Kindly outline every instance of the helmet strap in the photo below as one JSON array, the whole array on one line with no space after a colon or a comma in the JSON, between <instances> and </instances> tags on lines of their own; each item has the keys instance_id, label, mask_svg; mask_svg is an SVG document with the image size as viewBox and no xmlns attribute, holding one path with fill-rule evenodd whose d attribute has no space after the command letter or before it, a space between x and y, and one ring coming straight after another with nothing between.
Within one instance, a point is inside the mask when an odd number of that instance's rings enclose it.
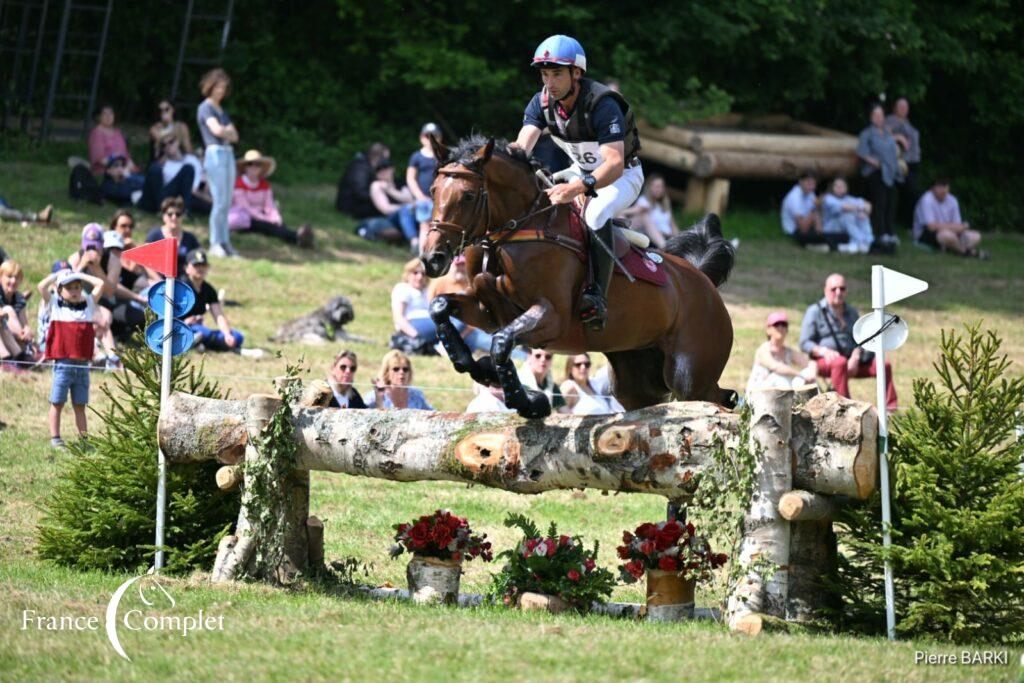
<instances>
[{"instance_id":1,"label":"helmet strap","mask_svg":"<svg viewBox=\"0 0 1024 683\"><path fill-rule=\"evenodd\" d=\"M570 89L563 97L558 99L557 102L562 102L576 95L579 91L579 78L573 78L574 73L573 69L579 68L572 66L568 67L572 84Z\"/></svg>"}]
</instances>

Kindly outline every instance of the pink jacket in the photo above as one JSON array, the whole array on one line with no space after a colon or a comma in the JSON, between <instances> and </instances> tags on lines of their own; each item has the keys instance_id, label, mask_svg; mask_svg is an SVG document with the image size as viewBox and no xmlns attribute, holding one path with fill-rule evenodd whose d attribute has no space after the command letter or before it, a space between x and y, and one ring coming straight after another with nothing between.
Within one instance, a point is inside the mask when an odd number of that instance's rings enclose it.
<instances>
[{"instance_id":1,"label":"pink jacket","mask_svg":"<svg viewBox=\"0 0 1024 683\"><path fill-rule=\"evenodd\" d=\"M278 224L284 223L274 200L273 192L270 185L265 179L261 179L257 185L253 186L244 175L239 174L233 191L232 202L229 212L229 228L237 230L250 228L252 219Z\"/></svg>"},{"instance_id":2,"label":"pink jacket","mask_svg":"<svg viewBox=\"0 0 1024 683\"><path fill-rule=\"evenodd\" d=\"M112 129L105 129L97 124L91 131L88 138L88 146L90 162L94 173L99 174L104 172L107 158L111 155L125 156L130 169L134 165L129 154L125 140L120 130L116 128Z\"/></svg>"}]
</instances>

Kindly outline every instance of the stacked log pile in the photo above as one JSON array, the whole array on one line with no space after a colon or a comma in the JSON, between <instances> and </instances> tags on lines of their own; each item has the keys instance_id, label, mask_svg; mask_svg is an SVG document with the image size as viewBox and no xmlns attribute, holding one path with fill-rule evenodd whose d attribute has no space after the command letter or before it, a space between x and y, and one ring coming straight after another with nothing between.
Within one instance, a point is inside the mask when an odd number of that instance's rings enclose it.
<instances>
[{"instance_id":1,"label":"stacked log pile","mask_svg":"<svg viewBox=\"0 0 1024 683\"><path fill-rule=\"evenodd\" d=\"M728 197L728 180L736 179L794 180L803 169L812 169L823 177L855 174L857 170L856 137L778 116L746 121L734 115L710 122L718 128L703 125L654 127L642 121L639 123L642 143L640 157L692 174L685 198L687 211L724 211ZM770 127L784 132L753 132L734 129L739 125Z\"/></svg>"},{"instance_id":2,"label":"stacked log pile","mask_svg":"<svg viewBox=\"0 0 1024 683\"><path fill-rule=\"evenodd\" d=\"M287 583L299 572L323 564L323 522L309 514L309 471L318 470L402 481L441 480L479 484L525 495L560 489L590 488L661 495L682 508L689 502L720 448L738 447L742 415L713 404L698 402L669 403L618 415L590 416L555 415L531 422L509 413L464 414L406 410L337 410L301 406L317 403L312 395L293 406L293 437L297 450L295 468L280 485L279 522L283 545L279 566L266 568L260 579ZM746 518L740 562L745 567L761 556L779 568L767 581L752 569L736 591L727 616L733 629L757 634L765 618L800 620L813 618L821 606L823 574L834 565L836 549L830 521L837 505L849 499L865 499L874 489L877 476L877 419L871 405L828 394L806 399L785 391L752 393L751 447L758 455L758 489ZM235 532L221 543L212 580L229 581L254 569L252 559L263 539L255 537L250 511L254 506L239 460L259 464L264 456L252 444L282 402L275 396L252 395L247 401L217 400L176 393L165 402L158 425L159 442L170 464L216 459L224 464L216 479L224 489L242 485L242 504Z\"/></svg>"}]
</instances>

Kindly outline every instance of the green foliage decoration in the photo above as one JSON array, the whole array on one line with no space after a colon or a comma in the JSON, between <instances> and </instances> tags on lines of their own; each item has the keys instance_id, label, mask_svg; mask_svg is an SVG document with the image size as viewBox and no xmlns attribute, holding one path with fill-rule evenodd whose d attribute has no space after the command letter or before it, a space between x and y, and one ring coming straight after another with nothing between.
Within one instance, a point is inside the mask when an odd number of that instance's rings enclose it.
<instances>
[{"instance_id":1,"label":"green foliage decoration","mask_svg":"<svg viewBox=\"0 0 1024 683\"><path fill-rule=\"evenodd\" d=\"M70 443L68 465L43 505L43 516L38 529L38 551L41 557L81 570L139 571L152 565L154 552L158 446L156 432L160 400L161 357L142 345L125 347L121 358L125 370L111 375L113 381L102 387L106 407L96 412L89 439ZM210 568L220 538L228 531L238 512L238 494L220 491L215 482L216 462L168 466L165 541L165 572L174 573ZM209 398L225 397L217 384L204 380L201 366L197 368L187 354L174 359L172 390Z\"/></svg>"},{"instance_id":2,"label":"green foliage decoration","mask_svg":"<svg viewBox=\"0 0 1024 683\"><path fill-rule=\"evenodd\" d=\"M1024 637L1024 478L1021 471L1024 442L1013 434L1024 402L1024 377L1011 375L1011 362L1000 352L1001 338L977 325L967 325L962 334L952 330L942 334L939 359L934 363L939 382L921 378L914 381L915 407L894 419L891 441L892 497L892 564L895 581L897 632L903 637L928 637L955 642L1020 642ZM866 507L848 509L839 521L841 557L838 588L843 600L839 618L848 629L878 633L884 625L880 499L877 495Z\"/></svg>"}]
</instances>

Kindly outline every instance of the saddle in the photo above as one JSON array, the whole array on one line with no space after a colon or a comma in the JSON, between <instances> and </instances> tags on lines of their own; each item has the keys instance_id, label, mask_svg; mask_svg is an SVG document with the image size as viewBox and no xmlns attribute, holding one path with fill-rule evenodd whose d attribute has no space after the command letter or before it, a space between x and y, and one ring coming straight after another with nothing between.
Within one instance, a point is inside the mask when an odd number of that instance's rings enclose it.
<instances>
[{"instance_id":1,"label":"saddle","mask_svg":"<svg viewBox=\"0 0 1024 683\"><path fill-rule=\"evenodd\" d=\"M650 243L647 236L632 230L626 220L619 218L613 219L614 251L621 264L632 277L659 286L666 286L668 282L661 256L654 251L647 248ZM592 237L580 213L574 207L569 213L570 235L582 245ZM588 250L584 248L577 251L578 258L585 264L588 260ZM626 276L622 269L616 264L615 275Z\"/></svg>"}]
</instances>

